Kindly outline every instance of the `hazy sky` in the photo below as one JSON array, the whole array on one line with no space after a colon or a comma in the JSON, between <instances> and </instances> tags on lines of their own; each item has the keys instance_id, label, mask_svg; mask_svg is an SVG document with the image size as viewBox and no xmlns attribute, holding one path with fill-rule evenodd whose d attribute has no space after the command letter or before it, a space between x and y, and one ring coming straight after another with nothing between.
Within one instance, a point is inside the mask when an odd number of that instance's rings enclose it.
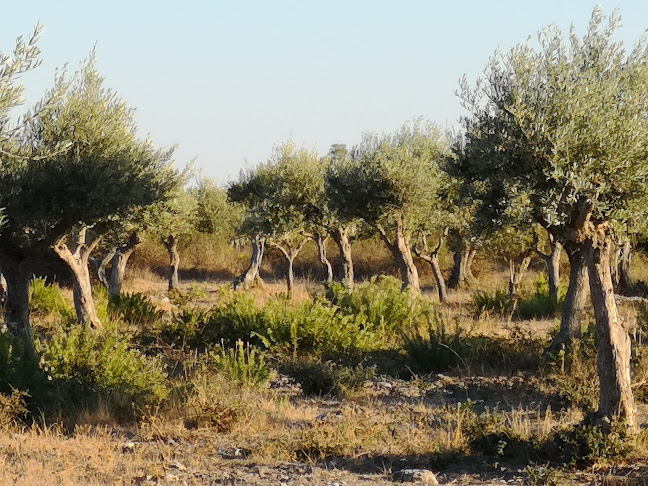
<instances>
[{"instance_id":1,"label":"hazy sky","mask_svg":"<svg viewBox=\"0 0 648 486\"><path fill-rule=\"evenodd\" d=\"M175 156L179 166L195 157L203 174L223 182L235 178L242 167L266 160L275 144L292 136L299 144L325 153L332 143L357 144L363 131L393 131L406 121L421 116L444 125L454 125L463 111L455 94L459 77L465 73L474 81L496 48L508 49L552 22L566 31L573 22L582 33L596 1L487 1L341 0L121 1L22 0L3 5L0 17L0 51L13 50L15 36L28 34L39 21L46 27L40 42L43 65L21 79L27 88L28 103L37 100L52 83L55 70L67 63L74 70L96 43L99 70L106 78L106 83L134 108L142 137L149 133L158 146L180 144ZM618 1L602 4L606 14L618 7L625 22L618 36L631 46L648 27L648 1Z\"/></svg>"}]
</instances>

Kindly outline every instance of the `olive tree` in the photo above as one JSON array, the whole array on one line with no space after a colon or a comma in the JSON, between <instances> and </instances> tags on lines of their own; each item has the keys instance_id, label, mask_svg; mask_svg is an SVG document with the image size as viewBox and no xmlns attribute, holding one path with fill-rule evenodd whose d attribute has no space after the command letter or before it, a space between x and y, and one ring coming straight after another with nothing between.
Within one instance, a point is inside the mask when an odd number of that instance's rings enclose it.
<instances>
[{"instance_id":1,"label":"olive tree","mask_svg":"<svg viewBox=\"0 0 648 486\"><path fill-rule=\"evenodd\" d=\"M547 28L539 33L539 46L518 45L507 53L495 56L486 68L484 80L472 90L464 83L463 100L471 112L465 123L474 156L475 171L481 173L485 186L500 196L490 200L504 207L520 193L526 194L535 221L564 243L572 264L576 255L587 267L597 330L600 400L597 415L603 424L619 416L632 430L636 429L636 413L630 381L630 339L618 316L610 271L610 255L614 235L623 226L644 215L637 208L645 207L648 194L648 156L645 141L648 137L648 52L642 40L627 56L621 44L612 40L620 18L614 13L606 22L598 7L593 13L585 36L581 39L571 30L567 43L558 28Z\"/></svg>"},{"instance_id":2,"label":"olive tree","mask_svg":"<svg viewBox=\"0 0 648 486\"><path fill-rule=\"evenodd\" d=\"M155 149L150 141L138 139L132 112L115 93L103 87L103 78L95 71L92 55L72 78L65 73L57 77L55 86L28 116L21 138L14 144L20 156L6 158L0 169L0 206L4 207L8 222L6 229L0 235L0 261L8 283L6 320L31 347L28 283L32 274L36 273L49 248L53 247L70 266L75 280L75 296L79 298L75 305L80 313L79 320L92 325L95 318L85 305L91 301L87 263L88 252L75 250L94 243L77 239L77 249L71 250L63 239L74 227L81 228L77 233L83 236L86 228L127 217L135 209L152 203L169 191L177 182L170 160L171 152Z\"/></svg>"},{"instance_id":3,"label":"olive tree","mask_svg":"<svg viewBox=\"0 0 648 486\"><path fill-rule=\"evenodd\" d=\"M288 292L292 291L294 284L293 262L310 237L305 232L307 224L303 207L298 204L302 192L312 190L316 174L309 170L309 164L319 158L315 152L304 149L298 149L291 140L276 147L268 163L260 164L253 170L242 174L238 182L229 186L228 193L231 201L246 204L247 214L243 227L244 232L252 236L253 248L252 261L249 269L237 281L245 282L250 280L249 274L254 273L258 274L258 267L265 243L276 249L286 258L287 267L286 274Z\"/></svg>"},{"instance_id":4,"label":"olive tree","mask_svg":"<svg viewBox=\"0 0 648 486\"><path fill-rule=\"evenodd\" d=\"M412 256L412 237L417 228L432 215L434 210L442 204L440 200L447 187L446 181L447 175L441 169L445 160L449 155L448 145L439 128L433 125L416 122L411 124L406 124L393 134L374 135L365 133L362 143L353 149L350 163L337 167L335 172L328 177L328 183L335 195L340 213L347 218L359 218L375 228L398 264L404 288L409 288L415 293L420 291L418 271Z\"/></svg>"}]
</instances>

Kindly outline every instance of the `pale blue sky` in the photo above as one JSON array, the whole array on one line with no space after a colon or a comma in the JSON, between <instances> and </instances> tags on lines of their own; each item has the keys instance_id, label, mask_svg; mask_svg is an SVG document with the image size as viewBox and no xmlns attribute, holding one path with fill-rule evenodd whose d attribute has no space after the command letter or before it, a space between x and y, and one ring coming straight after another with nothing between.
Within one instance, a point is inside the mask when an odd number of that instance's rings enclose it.
<instances>
[{"instance_id":1,"label":"pale blue sky","mask_svg":"<svg viewBox=\"0 0 648 486\"><path fill-rule=\"evenodd\" d=\"M474 81L497 46L505 49L523 41L551 22L566 30L572 22L582 32L594 7L595 1L463 1L365 0L151 1L80 1L24 0L3 6L0 18L0 51L12 50L15 36L28 34L39 20L46 28L41 40L43 66L23 78L29 102L37 100L52 83L55 69L67 63L74 69L97 43L98 69L106 78L106 83L134 107L142 136L149 133L158 145L180 144L175 158L180 166L195 156L202 173L223 182L236 177L240 168L266 160L275 144L292 136L299 144L325 153L332 143L356 144L363 131L393 131L406 121L421 116L445 125L453 125L462 113L455 91L459 77L465 73ZM619 0L602 3L606 14L619 7L624 23L618 37L632 45L648 26L648 2Z\"/></svg>"}]
</instances>

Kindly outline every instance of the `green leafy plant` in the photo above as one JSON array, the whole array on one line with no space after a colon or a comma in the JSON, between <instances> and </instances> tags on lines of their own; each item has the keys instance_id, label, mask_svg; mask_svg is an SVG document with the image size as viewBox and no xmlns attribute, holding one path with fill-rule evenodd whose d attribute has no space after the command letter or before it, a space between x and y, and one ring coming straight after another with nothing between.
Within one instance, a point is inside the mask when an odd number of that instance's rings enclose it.
<instances>
[{"instance_id":1,"label":"green leafy plant","mask_svg":"<svg viewBox=\"0 0 648 486\"><path fill-rule=\"evenodd\" d=\"M216 366L220 372L225 374L230 381L241 387L258 387L267 383L270 376L270 371L261 352L247 342L246 346L240 339L236 344L234 348L226 348L222 345L210 354Z\"/></svg>"},{"instance_id":2,"label":"green leafy plant","mask_svg":"<svg viewBox=\"0 0 648 486\"><path fill-rule=\"evenodd\" d=\"M103 400L113 405L118 411L130 414L134 408L161 403L169 393L165 381L167 376L162 364L158 358L145 356L142 352L132 346L130 342L118 328L106 326L106 329L99 332L76 325L68 330L60 330L46 343L37 342L41 357L42 368L48 373L62 397L68 396L60 406L73 408L77 405L73 398L78 391L89 400Z\"/></svg>"},{"instance_id":3,"label":"green leafy plant","mask_svg":"<svg viewBox=\"0 0 648 486\"><path fill-rule=\"evenodd\" d=\"M74 311L69 303L63 296L60 287L55 283L48 284L45 278L37 277L31 280L29 289L30 293L30 309L32 313L43 316L51 316L64 321L68 321L74 318Z\"/></svg>"},{"instance_id":4,"label":"green leafy plant","mask_svg":"<svg viewBox=\"0 0 648 486\"><path fill-rule=\"evenodd\" d=\"M474 293L472 301L472 306L475 316L491 315L501 317L507 317L512 315L515 309L516 302L515 299L502 290L497 290L493 293L489 293L484 291L478 291Z\"/></svg>"},{"instance_id":5,"label":"green leafy plant","mask_svg":"<svg viewBox=\"0 0 648 486\"><path fill-rule=\"evenodd\" d=\"M139 293L134 293L130 294L125 294L110 297L108 304L108 310L114 321L115 317L123 319L127 323L143 327L151 325L164 318L164 312L156 308L147 296Z\"/></svg>"}]
</instances>

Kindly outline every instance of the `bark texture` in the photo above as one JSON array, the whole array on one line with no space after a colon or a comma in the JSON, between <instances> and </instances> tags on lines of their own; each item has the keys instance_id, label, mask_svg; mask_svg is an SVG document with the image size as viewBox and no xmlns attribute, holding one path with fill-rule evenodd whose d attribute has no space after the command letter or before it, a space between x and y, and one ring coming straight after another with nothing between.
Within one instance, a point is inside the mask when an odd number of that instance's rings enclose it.
<instances>
[{"instance_id":1,"label":"bark texture","mask_svg":"<svg viewBox=\"0 0 648 486\"><path fill-rule=\"evenodd\" d=\"M547 265L548 280L549 288L549 295L554 304L558 305L560 298L560 260L563 248L562 243L557 240L550 232L548 236L550 248L550 253L544 253L540 248L538 235L534 233L534 251L544 260Z\"/></svg>"},{"instance_id":2,"label":"bark texture","mask_svg":"<svg viewBox=\"0 0 648 486\"><path fill-rule=\"evenodd\" d=\"M568 243L565 248L570 264L569 284L563 307L561 318L560 329L548 348L546 352L553 353L560 351L563 347L567 347L573 340L581 337L581 327L583 315L585 308L589 287L587 264L584 251L581 247Z\"/></svg>"},{"instance_id":3,"label":"bark texture","mask_svg":"<svg viewBox=\"0 0 648 486\"><path fill-rule=\"evenodd\" d=\"M509 296L514 296L518 295L521 284L531 262L531 251L526 251L521 257L519 263L513 258L508 258L509 268L509 286L508 290Z\"/></svg>"},{"instance_id":4,"label":"bark texture","mask_svg":"<svg viewBox=\"0 0 648 486\"><path fill-rule=\"evenodd\" d=\"M178 271L180 263L180 256L178 250L178 239L173 235L169 235L167 239L163 241L167 250L169 258L168 279L168 290L170 291L178 288L179 284Z\"/></svg>"},{"instance_id":5,"label":"bark texture","mask_svg":"<svg viewBox=\"0 0 648 486\"><path fill-rule=\"evenodd\" d=\"M265 238L258 235L255 235L251 240L252 253L249 267L238 277L232 283L234 289L246 290L250 288L254 285L263 285L263 282L260 276L259 271L263 256L265 247Z\"/></svg>"},{"instance_id":6,"label":"bark texture","mask_svg":"<svg viewBox=\"0 0 648 486\"><path fill-rule=\"evenodd\" d=\"M328 238L319 233L315 233L313 236L318 248L318 255L320 263L323 265L327 273L327 277L326 282L329 283L333 281L333 270L332 265L327 256L326 243Z\"/></svg>"},{"instance_id":7,"label":"bark texture","mask_svg":"<svg viewBox=\"0 0 648 486\"><path fill-rule=\"evenodd\" d=\"M330 232L331 236L338 247L342 263L343 274L342 277L342 282L345 288L349 290L353 290L354 284L354 269L352 256L352 252L349 235L349 227L339 227L334 229Z\"/></svg>"},{"instance_id":8,"label":"bark texture","mask_svg":"<svg viewBox=\"0 0 648 486\"><path fill-rule=\"evenodd\" d=\"M443 245L445 238L447 235L447 229L439 239L437 246L431 251L428 250L427 245L427 240L425 237L424 240L423 250L415 246L412 248L413 252L420 258L430 264L437 285L437 289L439 300L442 304L447 301L447 290L445 280L440 269L438 254Z\"/></svg>"},{"instance_id":9,"label":"bark texture","mask_svg":"<svg viewBox=\"0 0 648 486\"><path fill-rule=\"evenodd\" d=\"M141 242L136 232L129 237L128 242L120 247L116 248L115 254L112 261L112 267L111 276L108 289L110 296L117 297L121 296L121 291L123 284L126 266L129 258L135 249Z\"/></svg>"},{"instance_id":10,"label":"bark texture","mask_svg":"<svg viewBox=\"0 0 648 486\"><path fill-rule=\"evenodd\" d=\"M30 312L29 303L29 284L31 275L29 263L25 261L9 262L3 261L3 269L7 285L7 299L5 309L5 323L15 336L22 341L26 351L30 357L35 358L36 354L34 347L32 332L29 319Z\"/></svg>"},{"instance_id":11,"label":"bark texture","mask_svg":"<svg viewBox=\"0 0 648 486\"><path fill-rule=\"evenodd\" d=\"M597 417L601 424L606 425L615 417L624 419L630 431L637 431L636 409L632 392L630 372L631 344L629 335L622 326L618 316L610 269L611 240L605 232L598 230L594 236L586 240L586 248L591 294L596 321L598 349L598 370L600 386L600 399Z\"/></svg>"},{"instance_id":12,"label":"bark texture","mask_svg":"<svg viewBox=\"0 0 648 486\"><path fill-rule=\"evenodd\" d=\"M108 288L109 284L109 281L106 276L106 269L108 265L112 260L115 254L117 249L113 246L108 252L101 260L98 265L97 272L98 279L101 284Z\"/></svg>"},{"instance_id":13,"label":"bark texture","mask_svg":"<svg viewBox=\"0 0 648 486\"><path fill-rule=\"evenodd\" d=\"M402 221L398 220L393 240L389 238L384 228L378 226L379 233L383 241L394 257L400 270L403 290L408 289L415 294L420 293L420 288L418 270L414 263L412 253L410 246L409 237L404 233Z\"/></svg>"},{"instance_id":14,"label":"bark texture","mask_svg":"<svg viewBox=\"0 0 648 486\"><path fill-rule=\"evenodd\" d=\"M468 246L463 237L455 234L454 243L452 247L453 255L453 266L447 283L449 288L456 289L462 289L478 283L472 272L472 266L477 250Z\"/></svg>"},{"instance_id":15,"label":"bark texture","mask_svg":"<svg viewBox=\"0 0 648 486\"><path fill-rule=\"evenodd\" d=\"M281 245L277 243L271 243L271 247L278 249L286 259L287 263L286 280L288 293L292 292L294 285L294 276L293 265L295 259L309 238L304 237L297 246Z\"/></svg>"},{"instance_id":16,"label":"bark texture","mask_svg":"<svg viewBox=\"0 0 648 486\"><path fill-rule=\"evenodd\" d=\"M86 244L86 231L84 227L79 232L74 250L73 252L62 239L54 245L54 250L61 259L65 262L72 272L73 280L73 299L78 323L93 328L101 328L102 324L98 316L92 293L92 289L88 264L90 255L101 239L99 235Z\"/></svg>"}]
</instances>

